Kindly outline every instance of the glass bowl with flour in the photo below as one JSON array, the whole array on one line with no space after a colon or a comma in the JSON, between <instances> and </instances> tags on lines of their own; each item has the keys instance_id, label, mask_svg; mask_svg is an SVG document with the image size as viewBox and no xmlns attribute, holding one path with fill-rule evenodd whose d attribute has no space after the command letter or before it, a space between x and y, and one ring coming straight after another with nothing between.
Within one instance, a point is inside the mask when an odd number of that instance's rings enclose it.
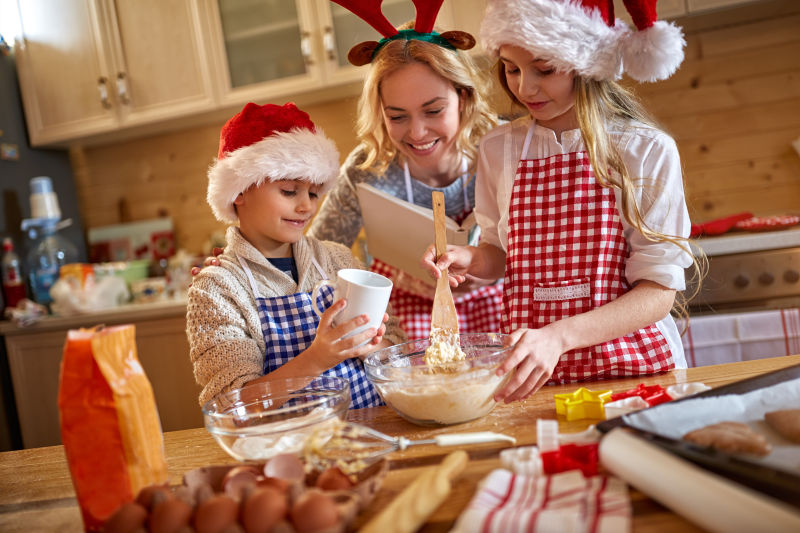
<instances>
[{"instance_id":1,"label":"glass bowl with flour","mask_svg":"<svg viewBox=\"0 0 800 533\"><path fill-rule=\"evenodd\" d=\"M439 365L430 365L425 362L425 353L431 343L428 339L416 340L396 345L371 353L364 362L367 377L375 386L386 403L402 417L416 425L435 426L456 424L479 418L489 413L495 407L494 394L514 372L497 377L496 370L511 350L511 346L506 346L509 335L497 333L460 333L460 347L465 355L465 359Z\"/></svg>"},{"instance_id":2,"label":"glass bowl with flour","mask_svg":"<svg viewBox=\"0 0 800 533\"><path fill-rule=\"evenodd\" d=\"M344 419L351 401L349 383L338 377L321 376L317 377L302 377L268 381L250 385L222 394L202 407L206 428L226 452L239 461L263 461L282 453L301 453L307 439L314 431L328 426L335 427L336 423Z\"/></svg>"}]
</instances>

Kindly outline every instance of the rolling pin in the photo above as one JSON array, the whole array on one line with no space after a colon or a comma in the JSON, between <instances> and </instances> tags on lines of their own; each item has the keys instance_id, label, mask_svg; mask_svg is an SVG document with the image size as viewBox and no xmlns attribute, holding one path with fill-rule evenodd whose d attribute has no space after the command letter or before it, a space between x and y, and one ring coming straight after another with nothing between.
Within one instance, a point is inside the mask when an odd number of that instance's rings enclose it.
<instances>
[{"instance_id":1,"label":"rolling pin","mask_svg":"<svg viewBox=\"0 0 800 533\"><path fill-rule=\"evenodd\" d=\"M428 468L413 481L386 507L360 530L363 533L412 533L417 530L433 512L437 509L450 493L452 480L462 472L468 461L468 454L461 449L446 456L440 465Z\"/></svg>"}]
</instances>

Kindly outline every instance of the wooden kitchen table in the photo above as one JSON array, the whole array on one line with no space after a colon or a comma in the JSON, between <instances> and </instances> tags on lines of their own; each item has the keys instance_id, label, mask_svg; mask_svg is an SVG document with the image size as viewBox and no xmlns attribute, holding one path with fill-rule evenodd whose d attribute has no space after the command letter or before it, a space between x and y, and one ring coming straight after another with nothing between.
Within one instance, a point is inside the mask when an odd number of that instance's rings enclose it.
<instances>
[{"instance_id":1,"label":"wooden kitchen table","mask_svg":"<svg viewBox=\"0 0 800 533\"><path fill-rule=\"evenodd\" d=\"M0 531L81 531L82 525L62 445L0 453ZM595 420L566 421L563 416L556 416L553 394L575 391L579 384L545 387L526 401L497 406L492 413L479 420L447 428L424 428L410 424L385 407L351 410L347 419L365 424L392 435L402 435L412 439L429 438L433 435L450 431L493 431L514 435L519 446L536 444L536 418L558 419L561 433L584 431ZM593 390L628 390L640 383L663 385L698 381L714 387L800 363L800 355L679 370L656 376L608 381L584 385ZM503 448L494 443L468 448L470 460L447 500L429 519L421 531L447 531L471 498L480 480L500 464L499 451ZM172 484L180 484L184 472L201 466L235 463L203 428L164 433L165 449ZM358 519L356 526L361 525L390 501L426 466L438 464L449 449L432 446L418 446L391 455L391 468L374 502ZM633 532L691 532L698 528L634 489L630 489L633 508Z\"/></svg>"}]
</instances>

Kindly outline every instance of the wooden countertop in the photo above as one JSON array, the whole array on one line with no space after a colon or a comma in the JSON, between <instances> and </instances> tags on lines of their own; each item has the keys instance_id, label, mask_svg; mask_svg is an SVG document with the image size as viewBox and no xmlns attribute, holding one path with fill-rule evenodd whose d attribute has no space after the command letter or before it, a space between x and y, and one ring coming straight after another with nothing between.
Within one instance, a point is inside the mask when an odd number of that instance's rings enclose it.
<instances>
[{"instance_id":1,"label":"wooden countertop","mask_svg":"<svg viewBox=\"0 0 800 533\"><path fill-rule=\"evenodd\" d=\"M82 524L62 446L48 447L0 453L0 531L82 531ZM420 439L449 431L496 431L516 436L519 446L536 444L536 418L558 419L561 434L582 431L596 421L588 420L567 421L556 415L553 394L574 391L578 385L573 384L545 388L524 402L497 406L493 412L479 420L448 428L424 428L410 424L385 407L351 410L347 419L368 425L386 433ZM640 383L662 385L698 381L714 387L800 363L800 355L680 370L652 377L616 380L584 385L593 390L626 390ZM180 484L184 472L201 466L235 463L203 428L164 433L165 449L172 484ZM421 531L429 532L447 531L471 498L479 481L493 469L500 466L499 447L493 443L469 448L470 461L448 499L432 516ZM426 466L438 463L449 450L432 446L418 446L391 455L391 468L374 502L358 519L356 525L362 524L390 501ZM632 488L633 532L693 532L699 528Z\"/></svg>"}]
</instances>

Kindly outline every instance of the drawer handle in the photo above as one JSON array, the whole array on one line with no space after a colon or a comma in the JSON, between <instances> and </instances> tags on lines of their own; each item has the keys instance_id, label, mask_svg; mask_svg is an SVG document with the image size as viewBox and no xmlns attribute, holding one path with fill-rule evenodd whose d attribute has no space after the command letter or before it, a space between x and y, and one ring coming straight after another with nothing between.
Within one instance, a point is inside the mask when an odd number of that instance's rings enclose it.
<instances>
[{"instance_id":1,"label":"drawer handle","mask_svg":"<svg viewBox=\"0 0 800 533\"><path fill-rule=\"evenodd\" d=\"M108 96L107 82L107 78L103 76L98 78L97 87L99 94L102 107L106 109L110 109L112 107L109 101Z\"/></svg>"},{"instance_id":2,"label":"drawer handle","mask_svg":"<svg viewBox=\"0 0 800 533\"><path fill-rule=\"evenodd\" d=\"M117 75L117 80L116 80L119 99L122 104L129 105L130 101L127 85L126 76L125 72L119 72Z\"/></svg>"},{"instance_id":3,"label":"drawer handle","mask_svg":"<svg viewBox=\"0 0 800 533\"><path fill-rule=\"evenodd\" d=\"M329 60L336 60L335 49L335 45L333 33L333 29L329 26L324 29L323 44L324 48L327 53Z\"/></svg>"},{"instance_id":4,"label":"drawer handle","mask_svg":"<svg viewBox=\"0 0 800 533\"><path fill-rule=\"evenodd\" d=\"M306 65L312 65L313 63L311 50L310 33L308 32L302 32L301 40L300 42L301 48L301 52Z\"/></svg>"}]
</instances>

